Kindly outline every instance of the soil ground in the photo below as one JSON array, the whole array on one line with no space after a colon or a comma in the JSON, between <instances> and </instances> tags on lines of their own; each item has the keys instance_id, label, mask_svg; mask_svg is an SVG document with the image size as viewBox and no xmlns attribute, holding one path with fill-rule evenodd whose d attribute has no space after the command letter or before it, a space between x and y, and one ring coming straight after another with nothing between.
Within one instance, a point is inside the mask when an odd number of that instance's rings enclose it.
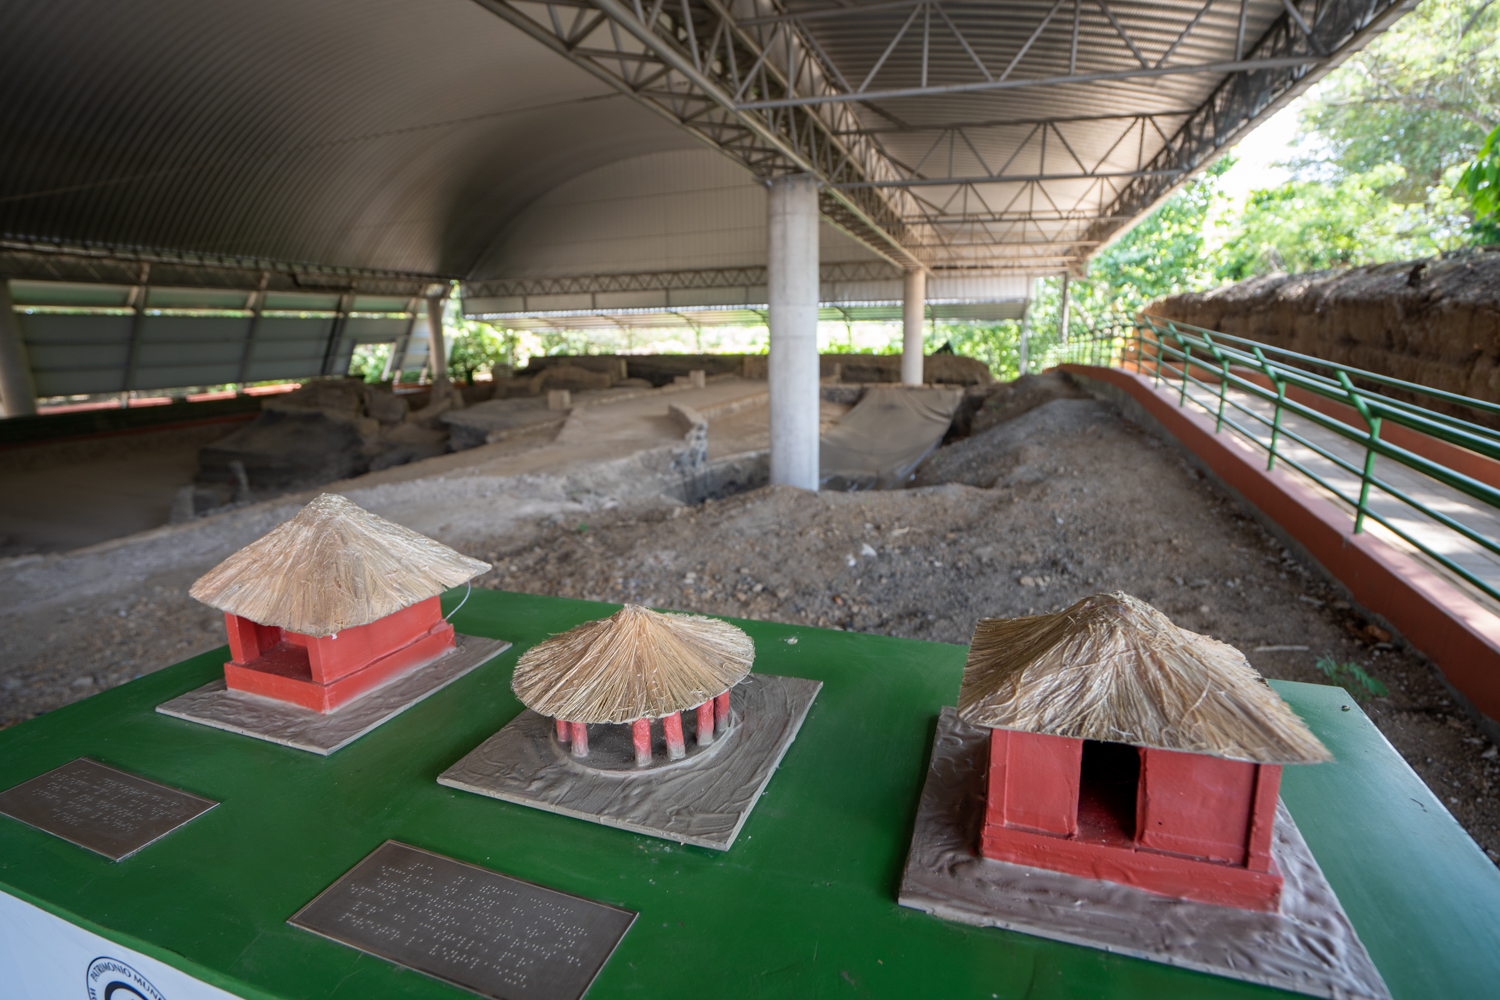
<instances>
[{"instance_id":1,"label":"soil ground","mask_svg":"<svg viewBox=\"0 0 1500 1000\"><path fill-rule=\"evenodd\" d=\"M1096 591L1124 590L1153 603L1179 624L1236 645L1265 676L1327 684L1316 660L1358 664L1389 692L1380 697L1345 678L1363 709L1494 860L1500 860L1500 763L1497 752L1453 702L1430 666L1409 651L1388 646L1328 585L1289 554L1233 501L1189 466L1180 453L1057 378L1023 385L989 409L1002 421L941 449L919 470L914 489L818 494L771 486L692 506L659 495L628 503L546 508L530 521L507 520L487 534L470 519L461 538L430 532L495 565L478 585L966 644L976 620L1057 610ZM222 618L185 597L209 550L193 560L137 576L132 585L36 606L26 613L0 613L0 722L13 723L222 642Z\"/></svg>"}]
</instances>

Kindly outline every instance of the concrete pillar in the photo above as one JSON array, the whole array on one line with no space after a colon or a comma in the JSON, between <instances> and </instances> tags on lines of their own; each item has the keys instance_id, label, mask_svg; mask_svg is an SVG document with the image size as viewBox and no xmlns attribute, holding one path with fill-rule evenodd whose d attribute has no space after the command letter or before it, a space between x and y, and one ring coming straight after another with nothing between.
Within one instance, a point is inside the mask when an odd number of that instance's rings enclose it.
<instances>
[{"instance_id":1,"label":"concrete pillar","mask_svg":"<svg viewBox=\"0 0 1500 1000\"><path fill-rule=\"evenodd\" d=\"M817 180L807 174L774 178L768 185L769 404L771 431L770 479L772 484L786 484L809 490L819 489L819 360L817 337L819 285L818 210Z\"/></svg>"},{"instance_id":2,"label":"concrete pillar","mask_svg":"<svg viewBox=\"0 0 1500 1000\"><path fill-rule=\"evenodd\" d=\"M901 381L908 385L921 385L924 381L924 336L926 273L918 268L904 271L903 288L903 349L901 365Z\"/></svg>"},{"instance_id":3,"label":"concrete pillar","mask_svg":"<svg viewBox=\"0 0 1500 1000\"><path fill-rule=\"evenodd\" d=\"M36 414L35 392L27 354L19 325L16 319L7 280L0 278L0 411L6 417Z\"/></svg>"},{"instance_id":4,"label":"concrete pillar","mask_svg":"<svg viewBox=\"0 0 1500 1000\"><path fill-rule=\"evenodd\" d=\"M432 297L427 300L429 328L429 361L434 385L447 383L447 352L445 347L442 320L445 302L442 298Z\"/></svg>"}]
</instances>

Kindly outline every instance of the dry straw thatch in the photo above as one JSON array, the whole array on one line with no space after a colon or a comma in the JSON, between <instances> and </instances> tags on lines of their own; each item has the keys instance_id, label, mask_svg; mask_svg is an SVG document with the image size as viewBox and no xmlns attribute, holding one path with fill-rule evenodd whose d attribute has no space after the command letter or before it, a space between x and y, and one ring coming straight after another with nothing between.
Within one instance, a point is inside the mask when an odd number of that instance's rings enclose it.
<instances>
[{"instance_id":1,"label":"dry straw thatch","mask_svg":"<svg viewBox=\"0 0 1500 1000\"><path fill-rule=\"evenodd\" d=\"M1332 756L1234 647L1177 627L1154 607L1124 593L1092 595L1060 613L1019 618L982 620L976 627L964 673L958 708L960 717L973 725L1197 753L1261 763L1294 764L1328 762Z\"/></svg>"},{"instance_id":2,"label":"dry straw thatch","mask_svg":"<svg viewBox=\"0 0 1500 1000\"><path fill-rule=\"evenodd\" d=\"M489 564L463 555L426 536L371 514L341 495L322 494L283 524L235 553L195 582L189 594L205 604L256 622L311 636L326 636L372 622L454 587L489 569Z\"/></svg>"},{"instance_id":3,"label":"dry straw thatch","mask_svg":"<svg viewBox=\"0 0 1500 1000\"><path fill-rule=\"evenodd\" d=\"M581 723L626 723L642 718L657 718L696 706L735 685L749 673L754 657L754 643L743 631L726 622L702 616L662 613L628 604L609 618L591 621L539 643L522 655L513 675L512 688L524 705L545 716Z\"/></svg>"}]
</instances>

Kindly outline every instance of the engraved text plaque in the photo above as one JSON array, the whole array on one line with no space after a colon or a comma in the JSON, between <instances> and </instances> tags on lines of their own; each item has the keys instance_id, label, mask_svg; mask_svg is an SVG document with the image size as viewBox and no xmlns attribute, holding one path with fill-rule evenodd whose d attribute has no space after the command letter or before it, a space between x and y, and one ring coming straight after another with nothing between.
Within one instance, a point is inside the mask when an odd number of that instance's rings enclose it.
<instances>
[{"instance_id":1,"label":"engraved text plaque","mask_svg":"<svg viewBox=\"0 0 1500 1000\"><path fill-rule=\"evenodd\" d=\"M0 793L0 813L117 861L123 859L219 804L84 758L78 759Z\"/></svg>"},{"instance_id":2,"label":"engraved text plaque","mask_svg":"<svg viewBox=\"0 0 1500 1000\"><path fill-rule=\"evenodd\" d=\"M583 996L636 917L634 912L563 893L388 840L291 918L291 924L496 1000L575 1000Z\"/></svg>"}]
</instances>

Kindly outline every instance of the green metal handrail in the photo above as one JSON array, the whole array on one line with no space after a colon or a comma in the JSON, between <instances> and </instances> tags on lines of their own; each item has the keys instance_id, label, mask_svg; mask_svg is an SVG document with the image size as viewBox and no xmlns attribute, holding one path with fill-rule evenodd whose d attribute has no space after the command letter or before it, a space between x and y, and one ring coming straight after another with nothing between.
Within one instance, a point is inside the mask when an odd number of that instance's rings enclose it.
<instances>
[{"instance_id":1,"label":"green metal handrail","mask_svg":"<svg viewBox=\"0 0 1500 1000\"><path fill-rule=\"evenodd\" d=\"M1067 344L1053 345L1040 360L1044 368L1067 362L1131 369L1153 380L1154 386L1170 385L1182 408L1192 402L1214 418L1216 433L1228 428L1266 451L1268 471L1280 460L1354 508L1354 533L1362 532L1369 518L1498 602L1500 591L1369 507L1371 490L1379 490L1496 556L1500 556L1500 543L1407 494L1376 474L1376 457L1392 460L1490 507L1500 509L1500 489L1390 442L1381 436L1382 428L1393 424L1500 461L1500 431L1355 386L1355 381L1394 389L1481 414L1500 414L1500 405L1407 382L1187 324L1141 316L1137 322L1096 330ZM1282 424L1284 414L1297 416L1363 447L1363 462L1355 464ZM1358 496L1351 496L1284 450L1289 439L1359 479ZM1287 396L1291 387L1351 407L1365 425L1362 430ZM1231 388L1271 404L1271 418L1229 396ZM1190 385L1215 398L1213 405L1188 392ZM1251 425L1269 430L1269 440L1263 442ZM1264 376L1271 388L1245 376L1244 372ZM1314 366L1330 371L1329 376L1307 369ZM1213 385L1200 379L1194 372L1212 377Z\"/></svg>"}]
</instances>

